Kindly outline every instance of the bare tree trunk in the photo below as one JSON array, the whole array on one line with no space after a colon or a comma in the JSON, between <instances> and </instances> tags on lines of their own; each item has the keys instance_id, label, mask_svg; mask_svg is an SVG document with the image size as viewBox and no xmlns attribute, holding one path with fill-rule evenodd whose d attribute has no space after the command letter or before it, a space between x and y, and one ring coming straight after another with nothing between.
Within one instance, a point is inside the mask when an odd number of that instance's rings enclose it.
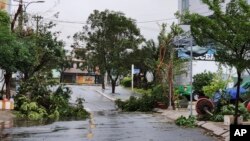
<instances>
[{"instance_id":1,"label":"bare tree trunk","mask_svg":"<svg viewBox=\"0 0 250 141\"><path fill-rule=\"evenodd\" d=\"M238 119L237 121L238 117L238 106L239 100L240 88L241 76L241 72L237 70L237 74L238 78L237 87L236 99L235 104L235 110L234 121L234 125L237 125L238 123Z\"/></svg>"},{"instance_id":2,"label":"bare tree trunk","mask_svg":"<svg viewBox=\"0 0 250 141\"><path fill-rule=\"evenodd\" d=\"M11 79L12 73L7 71L6 70L6 74L4 75L6 87L6 97L9 99L11 97L10 88Z\"/></svg>"},{"instance_id":3,"label":"bare tree trunk","mask_svg":"<svg viewBox=\"0 0 250 141\"><path fill-rule=\"evenodd\" d=\"M28 80L29 78L28 72L24 72L24 81Z\"/></svg>"},{"instance_id":4,"label":"bare tree trunk","mask_svg":"<svg viewBox=\"0 0 250 141\"><path fill-rule=\"evenodd\" d=\"M112 80L112 93L116 93L115 92L116 81Z\"/></svg>"},{"instance_id":5,"label":"bare tree trunk","mask_svg":"<svg viewBox=\"0 0 250 141\"><path fill-rule=\"evenodd\" d=\"M60 76L60 83L64 82L63 81L63 73L61 71Z\"/></svg>"},{"instance_id":6,"label":"bare tree trunk","mask_svg":"<svg viewBox=\"0 0 250 141\"><path fill-rule=\"evenodd\" d=\"M102 88L104 91L105 87L105 79L104 75L106 74L102 74L101 76Z\"/></svg>"},{"instance_id":7,"label":"bare tree trunk","mask_svg":"<svg viewBox=\"0 0 250 141\"><path fill-rule=\"evenodd\" d=\"M173 80L173 64L172 60L173 62L172 57L171 59L168 66L169 66L168 71L168 75L167 79L168 77L169 92L169 100L171 100L171 105L169 106L174 106L171 108L175 109L175 106L173 97L174 93Z\"/></svg>"},{"instance_id":8,"label":"bare tree trunk","mask_svg":"<svg viewBox=\"0 0 250 141\"><path fill-rule=\"evenodd\" d=\"M108 74L109 79L110 77L112 89L112 93L115 93L115 90L116 82L118 78L119 74L116 75L115 78L113 78L109 70L108 72L107 70Z\"/></svg>"}]
</instances>

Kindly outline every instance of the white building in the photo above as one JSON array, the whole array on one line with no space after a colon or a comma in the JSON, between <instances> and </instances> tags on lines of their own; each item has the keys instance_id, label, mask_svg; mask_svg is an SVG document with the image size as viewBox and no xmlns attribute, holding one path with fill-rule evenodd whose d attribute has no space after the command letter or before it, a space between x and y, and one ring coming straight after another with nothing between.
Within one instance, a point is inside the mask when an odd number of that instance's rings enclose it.
<instances>
[{"instance_id":1,"label":"white building","mask_svg":"<svg viewBox=\"0 0 250 141\"><path fill-rule=\"evenodd\" d=\"M208 9L207 5L202 2L202 0L178 0L178 10L182 13L183 11L188 10L192 13L197 13L204 16L208 16L212 14L212 12ZM221 6L224 10L225 8L227 3L231 1L232 0L221 0L222 2L221 1ZM250 0L247 0L249 4L250 4Z\"/></svg>"},{"instance_id":2,"label":"white building","mask_svg":"<svg viewBox=\"0 0 250 141\"><path fill-rule=\"evenodd\" d=\"M192 13L197 13L204 16L208 16L212 14L212 11L209 10L207 5L202 2L202 0L178 0L178 8L180 13L182 13L187 10L191 12ZM192 63L192 76L204 72L204 71L217 72L219 63L214 61L201 61L193 60ZM190 67L190 62L188 65L188 73L176 78L176 83L179 84L183 85L190 84L191 79L190 74L191 74ZM234 77L238 76L237 75L236 70L233 68L223 66L223 71L226 76L230 75ZM225 9L227 3L231 1L229 0L222 0L221 5L221 7ZM185 25L181 27L185 30L183 31L188 31L189 29L189 27ZM244 73L243 76L245 75L245 76L249 75L248 73ZM248 0L248 3L250 3L250 0Z\"/></svg>"}]
</instances>

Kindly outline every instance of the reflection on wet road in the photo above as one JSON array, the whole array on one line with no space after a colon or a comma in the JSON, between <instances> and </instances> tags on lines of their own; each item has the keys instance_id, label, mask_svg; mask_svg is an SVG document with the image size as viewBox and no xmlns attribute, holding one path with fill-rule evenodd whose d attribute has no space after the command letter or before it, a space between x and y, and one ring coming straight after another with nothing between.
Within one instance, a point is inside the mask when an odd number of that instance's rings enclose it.
<instances>
[{"instance_id":1,"label":"reflection on wet road","mask_svg":"<svg viewBox=\"0 0 250 141\"><path fill-rule=\"evenodd\" d=\"M82 141L86 140L97 141L207 141L216 140L211 137L203 135L202 130L198 129L194 129L180 128L170 123L170 121L162 116L158 114L134 113L121 113L114 110L114 105L111 101L106 99L92 90L92 87L73 86L72 88L74 93L72 100L77 97L82 96L86 99L85 107L88 108L91 113L90 118L84 121L65 121L55 122L51 124L45 125L26 127L16 127L3 131L9 136L3 140L10 141L8 140L19 141Z\"/></svg>"}]
</instances>

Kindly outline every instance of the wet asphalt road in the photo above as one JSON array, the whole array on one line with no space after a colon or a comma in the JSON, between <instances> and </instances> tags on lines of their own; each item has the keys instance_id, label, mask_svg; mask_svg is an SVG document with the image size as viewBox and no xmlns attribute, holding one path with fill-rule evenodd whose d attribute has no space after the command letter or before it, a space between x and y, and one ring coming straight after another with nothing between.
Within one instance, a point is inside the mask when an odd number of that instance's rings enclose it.
<instances>
[{"instance_id":1,"label":"wet asphalt road","mask_svg":"<svg viewBox=\"0 0 250 141\"><path fill-rule=\"evenodd\" d=\"M84 105L86 109L91 112L90 118L84 121L71 121L55 122L51 124L27 127L16 127L9 129L4 130L5 134L8 134L7 138L3 139L7 141L11 140L16 141L212 141L216 139L209 136L204 135L205 131L198 128L193 129L176 127L176 125L171 123L168 119L158 114L148 113L122 113L116 111L114 103L94 91L97 87L83 86L71 86L73 91L72 100L73 101L78 97L84 97L86 101Z\"/></svg>"}]
</instances>

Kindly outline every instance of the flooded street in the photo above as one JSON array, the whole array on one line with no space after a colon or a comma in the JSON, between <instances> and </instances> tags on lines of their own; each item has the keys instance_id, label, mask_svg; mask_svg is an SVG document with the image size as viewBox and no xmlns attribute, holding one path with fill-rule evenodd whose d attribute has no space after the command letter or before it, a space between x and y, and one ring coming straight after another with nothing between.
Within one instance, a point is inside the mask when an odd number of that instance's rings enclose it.
<instances>
[{"instance_id":1,"label":"flooded street","mask_svg":"<svg viewBox=\"0 0 250 141\"><path fill-rule=\"evenodd\" d=\"M26 124L19 125L15 122L12 128L6 129L3 131L4 137L0 140L7 141L82 141L86 140L97 141L208 141L215 140L215 138L204 135L204 130L197 128L192 129L188 128L182 128L178 127L174 124L168 119L161 115L156 113L129 113L117 112L115 109L114 103L101 95L95 92L95 87L72 86L73 93L72 97L72 101L78 97L84 97L86 101L84 105L91 113L90 118L84 121L64 121L56 122L44 125L40 125L25 127Z\"/></svg>"}]
</instances>

